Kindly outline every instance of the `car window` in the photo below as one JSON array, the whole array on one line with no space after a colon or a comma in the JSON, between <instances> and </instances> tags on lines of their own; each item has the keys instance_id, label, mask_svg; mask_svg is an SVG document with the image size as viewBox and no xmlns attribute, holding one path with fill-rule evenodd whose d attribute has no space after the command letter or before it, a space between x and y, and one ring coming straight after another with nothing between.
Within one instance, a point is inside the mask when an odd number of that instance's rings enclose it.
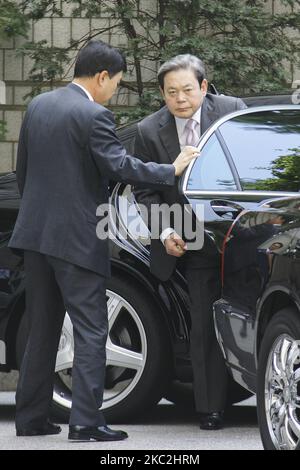
<instances>
[{"instance_id":1,"label":"car window","mask_svg":"<svg viewBox=\"0 0 300 470\"><path fill-rule=\"evenodd\" d=\"M219 129L233 158L236 167L239 174L242 187L245 190L284 191L300 191L300 110L278 110L276 111L265 111L243 115L232 119L221 125Z\"/></svg>"},{"instance_id":2,"label":"car window","mask_svg":"<svg viewBox=\"0 0 300 470\"><path fill-rule=\"evenodd\" d=\"M202 149L200 157L196 160L194 164L188 180L187 190L232 190L237 189L233 176L225 155L219 142L214 133L209 139Z\"/></svg>"}]
</instances>

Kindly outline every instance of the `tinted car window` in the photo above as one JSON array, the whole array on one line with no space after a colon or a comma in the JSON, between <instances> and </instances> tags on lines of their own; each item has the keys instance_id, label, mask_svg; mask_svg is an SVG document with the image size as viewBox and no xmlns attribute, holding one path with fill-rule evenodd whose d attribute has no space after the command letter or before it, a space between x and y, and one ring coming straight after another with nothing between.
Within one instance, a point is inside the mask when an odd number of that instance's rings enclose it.
<instances>
[{"instance_id":1,"label":"tinted car window","mask_svg":"<svg viewBox=\"0 0 300 470\"><path fill-rule=\"evenodd\" d=\"M249 190L290 191L300 191L300 110L279 110L252 113L234 118L220 126L220 131L224 138L235 164L240 177L242 188Z\"/></svg>"},{"instance_id":2,"label":"tinted car window","mask_svg":"<svg viewBox=\"0 0 300 470\"><path fill-rule=\"evenodd\" d=\"M195 161L188 181L187 190L231 190L236 189L235 182L225 155L219 142L214 133L205 145L201 152L201 156Z\"/></svg>"}]
</instances>

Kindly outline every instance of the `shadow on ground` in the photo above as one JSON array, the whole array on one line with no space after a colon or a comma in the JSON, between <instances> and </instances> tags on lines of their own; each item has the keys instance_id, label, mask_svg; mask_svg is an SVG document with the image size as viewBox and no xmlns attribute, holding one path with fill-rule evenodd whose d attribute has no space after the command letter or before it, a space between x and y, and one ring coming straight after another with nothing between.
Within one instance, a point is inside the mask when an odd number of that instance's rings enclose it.
<instances>
[{"instance_id":1,"label":"shadow on ground","mask_svg":"<svg viewBox=\"0 0 300 470\"><path fill-rule=\"evenodd\" d=\"M151 424L198 424L198 419L197 415L193 409L179 406L165 401L154 407L142 415L130 421L130 424L138 424L144 425ZM231 406L226 409L225 416L225 423L226 427L242 427L257 426L257 421L256 406ZM15 407L14 403L5 404L1 404L0 422L10 421L14 421L15 415ZM52 419L62 424L66 424L67 420L60 420L57 416L53 416ZM120 421L119 424L129 424L128 422L125 423Z\"/></svg>"}]
</instances>

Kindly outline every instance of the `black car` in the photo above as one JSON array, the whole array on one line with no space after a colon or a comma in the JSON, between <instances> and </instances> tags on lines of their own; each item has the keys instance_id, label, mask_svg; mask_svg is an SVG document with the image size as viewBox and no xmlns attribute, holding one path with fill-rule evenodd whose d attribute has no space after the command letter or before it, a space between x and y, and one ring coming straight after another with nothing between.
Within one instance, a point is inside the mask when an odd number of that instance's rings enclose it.
<instances>
[{"instance_id":1,"label":"black car","mask_svg":"<svg viewBox=\"0 0 300 470\"><path fill-rule=\"evenodd\" d=\"M258 419L264 448L286 450L294 449L300 441L300 277L300 196L266 201L254 210L242 211L230 228L224 240L222 252L222 298L215 303L215 323L218 339L228 366L235 380L249 390L257 393L257 403Z\"/></svg>"},{"instance_id":2,"label":"black car","mask_svg":"<svg viewBox=\"0 0 300 470\"><path fill-rule=\"evenodd\" d=\"M220 119L203 135L200 143L201 157L191 164L179 182L191 212L195 214L197 205L202 204L204 210L205 236L223 256L224 289L222 298L216 308L216 325L218 337L234 380L230 386L229 402L238 401L256 392L256 361L268 323L285 304L277 301L269 307L269 313L262 323L264 329L257 329L255 308L239 314L242 328L231 328L231 300L234 319L237 315L234 305L234 291L229 301L225 286L231 285L227 272L231 265L230 259L240 258L240 254L235 255L235 243L247 225L246 219L268 211L273 214L287 212L281 224L262 223L274 228L273 236L278 236L293 225L287 208L290 200L294 201L300 187L300 105L277 105L253 108L237 112ZM186 387L182 385L191 382L192 374L189 353L189 337L190 321L188 297L184 272L180 266L169 281L161 282L150 274L149 267L149 232L142 219L129 185L117 184L111 188L111 201L117 214L117 227L112 219L111 229L114 236L111 243L112 277L109 282L107 293L110 332L107 344L107 360L106 383L103 408L109 422L133 419L164 396L176 402L183 400ZM14 173L0 177L0 222L1 226L0 265L0 371L7 371L19 368L26 341L26 326L23 265L21 256L7 248L18 210L19 200ZM53 400L56 409L67 416L71 403L73 345L72 324L66 315L57 357L55 386ZM118 132L127 149L132 150L136 126L129 126ZM253 291L252 278L249 274L238 290L240 299L240 289ZM234 348L235 363L227 351ZM291 275L284 271L282 278L290 280ZM294 219L298 209L296 203L293 207ZM242 363L246 346L247 362ZM295 298L287 293L287 297L291 303ZM238 333L245 339L242 344L238 338ZM187 393L188 400L192 402L192 395ZM294 339L300 338L300 328ZM244 379L247 373L253 381ZM139 224L138 234L133 228ZM259 243L269 242L267 238ZM241 320L244 313L247 320ZM255 368L246 369L249 364Z\"/></svg>"}]
</instances>

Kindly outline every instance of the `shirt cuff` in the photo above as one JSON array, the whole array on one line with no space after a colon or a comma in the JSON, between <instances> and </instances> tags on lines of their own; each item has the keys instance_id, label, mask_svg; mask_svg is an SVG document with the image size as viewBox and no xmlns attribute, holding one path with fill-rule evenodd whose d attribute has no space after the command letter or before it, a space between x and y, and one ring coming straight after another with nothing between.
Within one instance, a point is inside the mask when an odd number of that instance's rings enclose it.
<instances>
[{"instance_id":1,"label":"shirt cuff","mask_svg":"<svg viewBox=\"0 0 300 470\"><path fill-rule=\"evenodd\" d=\"M172 228L171 227L164 229L160 236L160 239L164 246L165 241L169 236L170 234L175 232L176 231Z\"/></svg>"}]
</instances>

